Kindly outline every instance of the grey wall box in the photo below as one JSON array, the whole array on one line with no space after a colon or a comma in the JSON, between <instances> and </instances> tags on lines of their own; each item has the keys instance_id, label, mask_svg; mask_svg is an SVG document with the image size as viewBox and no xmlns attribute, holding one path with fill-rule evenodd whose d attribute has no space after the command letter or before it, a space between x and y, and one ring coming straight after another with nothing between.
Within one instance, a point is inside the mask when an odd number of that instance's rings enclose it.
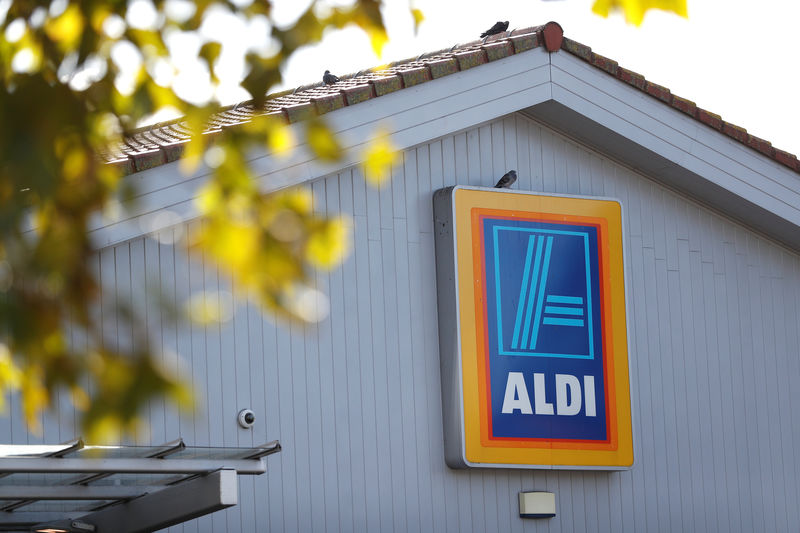
<instances>
[{"instance_id":1,"label":"grey wall box","mask_svg":"<svg viewBox=\"0 0 800 533\"><path fill-rule=\"evenodd\" d=\"M520 518L553 518L556 514L555 494L550 492L535 492L519 492L519 498Z\"/></svg>"}]
</instances>

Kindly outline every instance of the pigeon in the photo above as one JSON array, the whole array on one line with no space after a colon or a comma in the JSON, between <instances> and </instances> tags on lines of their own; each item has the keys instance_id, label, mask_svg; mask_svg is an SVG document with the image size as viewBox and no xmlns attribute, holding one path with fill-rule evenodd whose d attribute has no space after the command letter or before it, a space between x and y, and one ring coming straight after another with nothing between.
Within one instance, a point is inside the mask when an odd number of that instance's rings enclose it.
<instances>
[{"instance_id":1,"label":"pigeon","mask_svg":"<svg viewBox=\"0 0 800 533\"><path fill-rule=\"evenodd\" d=\"M509 25L509 21L502 22L498 21L489 29L484 32L479 36L482 38L501 33L507 30Z\"/></svg>"},{"instance_id":2,"label":"pigeon","mask_svg":"<svg viewBox=\"0 0 800 533\"><path fill-rule=\"evenodd\" d=\"M502 176L495 186L495 188L510 188L513 183L517 180L517 174L515 170L511 170Z\"/></svg>"},{"instance_id":3,"label":"pigeon","mask_svg":"<svg viewBox=\"0 0 800 533\"><path fill-rule=\"evenodd\" d=\"M331 85L340 81L338 77L335 75L331 74L329 70L326 70L323 76L323 82L327 85Z\"/></svg>"}]
</instances>

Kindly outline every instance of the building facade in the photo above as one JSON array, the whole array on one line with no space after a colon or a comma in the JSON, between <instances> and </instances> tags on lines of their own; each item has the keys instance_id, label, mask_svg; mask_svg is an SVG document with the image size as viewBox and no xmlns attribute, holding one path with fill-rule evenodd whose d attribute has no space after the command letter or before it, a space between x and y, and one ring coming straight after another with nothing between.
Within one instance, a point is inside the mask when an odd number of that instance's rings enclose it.
<instances>
[{"instance_id":1,"label":"building facade","mask_svg":"<svg viewBox=\"0 0 800 533\"><path fill-rule=\"evenodd\" d=\"M696 108L691 113L626 79L624 69L603 68L601 59L572 41L544 42L551 26L530 30L538 45L493 60L488 50L486 63L329 113L330 121L357 146L373 124L387 124L403 155L384 188L367 186L358 157L331 166L304 155L282 163L266 154L253 162L262 171L264 192L290 185L309 188L318 211L349 214L354 222L353 251L338 270L316 274L316 285L330 297L330 317L315 327L282 323L244 299L212 263L188 256L185 242L175 238L200 221L191 216L191 200L204 172L178 183L173 162L131 175L140 185L142 211L125 221L97 225L99 247L94 263L106 295L148 307L146 286L155 285L178 307L199 290L232 300L231 318L223 324L179 329L163 324L155 305L146 317L151 335L182 360L181 372L198 393L195 412L183 412L155 401L147 414L153 444L181 437L195 446L251 446L280 438L283 452L269 457L266 475L240 478L240 505L169 529L176 531L791 531L800 530L800 463L795 444L800 437L800 165L784 153L760 151L703 120ZM517 190L618 199L623 210L634 466L620 471L448 468L444 456L433 202L436 190L455 185L490 187L509 169L517 169ZM14 399L11 417L2 419L4 440L15 443L60 442L76 437L75 419L65 399L59 416L44 421L42 436L28 434ZM555 493L556 517L536 520L519 518L518 492L532 490ZM119 329L114 315L102 316L110 338L126 343L130 333ZM166 210L177 214L181 222L160 227L141 223ZM257 421L250 430L237 425L237 412L252 408ZM512 46L514 36L502 36L485 46Z\"/></svg>"}]
</instances>

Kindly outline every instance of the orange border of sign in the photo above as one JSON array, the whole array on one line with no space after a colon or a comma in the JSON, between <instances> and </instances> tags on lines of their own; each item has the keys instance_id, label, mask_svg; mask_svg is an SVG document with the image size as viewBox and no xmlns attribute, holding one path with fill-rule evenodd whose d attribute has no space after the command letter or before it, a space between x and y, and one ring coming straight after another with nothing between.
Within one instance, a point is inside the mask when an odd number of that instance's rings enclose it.
<instances>
[{"instance_id":1,"label":"orange border of sign","mask_svg":"<svg viewBox=\"0 0 800 533\"><path fill-rule=\"evenodd\" d=\"M625 468L633 465L633 449L630 399L621 207L617 201L586 198L551 196L505 191L478 190L457 188L454 192L454 223L456 231L456 258L458 269L458 287L464 426L464 458L469 463L478 465ZM490 412L488 408L488 337L486 329L485 278L483 243L480 234L481 218L488 216L548 221L569 224L593 225L597 227L600 253L602 331L608 436L605 442L573 440L521 439L499 439L490 437Z\"/></svg>"}]
</instances>

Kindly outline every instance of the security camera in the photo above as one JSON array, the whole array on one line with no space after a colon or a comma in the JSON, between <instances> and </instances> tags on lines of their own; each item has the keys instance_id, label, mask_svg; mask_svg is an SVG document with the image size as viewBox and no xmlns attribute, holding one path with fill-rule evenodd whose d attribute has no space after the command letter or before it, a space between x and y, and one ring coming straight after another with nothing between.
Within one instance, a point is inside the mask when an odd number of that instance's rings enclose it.
<instances>
[{"instance_id":1,"label":"security camera","mask_svg":"<svg viewBox=\"0 0 800 533\"><path fill-rule=\"evenodd\" d=\"M256 419L255 414L252 410L248 409L242 409L238 414L238 422L240 426L247 429L252 427L254 424Z\"/></svg>"}]
</instances>

